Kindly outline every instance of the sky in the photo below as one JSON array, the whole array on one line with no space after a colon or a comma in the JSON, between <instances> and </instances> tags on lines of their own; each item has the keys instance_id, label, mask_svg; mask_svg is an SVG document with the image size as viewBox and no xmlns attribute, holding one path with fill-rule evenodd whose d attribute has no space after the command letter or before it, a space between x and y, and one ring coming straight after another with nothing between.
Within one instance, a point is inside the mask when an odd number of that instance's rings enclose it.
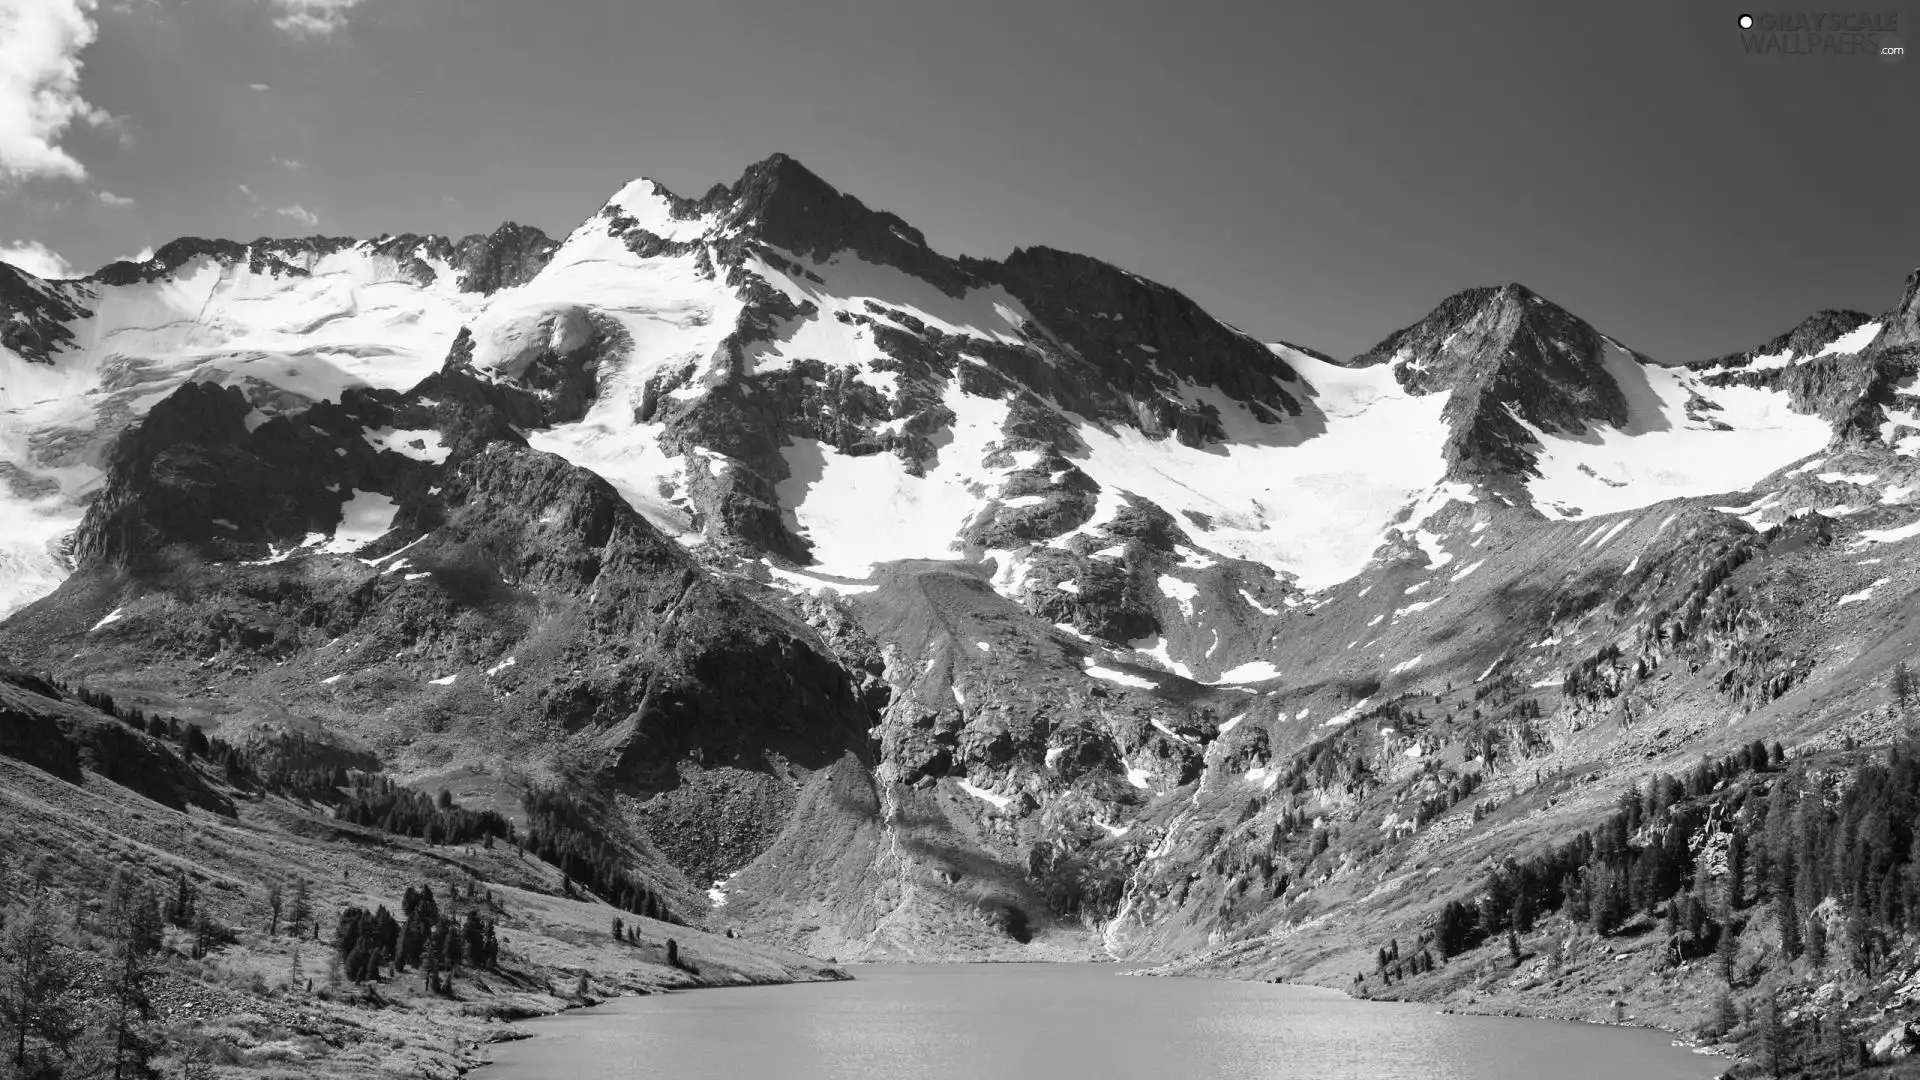
<instances>
[{"instance_id":1,"label":"sky","mask_svg":"<svg viewBox=\"0 0 1920 1080\"><path fill-rule=\"evenodd\" d=\"M562 236L635 175L694 196L776 151L790 154L842 189L919 226L936 249L991 258L1039 243L1090 254L1178 288L1241 330L1350 357L1466 286L1522 281L1628 345L1674 363L1756 346L1820 307L1889 308L1920 254L1920 59L1745 53L1737 3L1307 3L793 0L0 0L0 258L80 274L183 235L233 237L487 231L510 219ZM1919 6L1901 15L1901 37L1920 45Z\"/></svg>"}]
</instances>

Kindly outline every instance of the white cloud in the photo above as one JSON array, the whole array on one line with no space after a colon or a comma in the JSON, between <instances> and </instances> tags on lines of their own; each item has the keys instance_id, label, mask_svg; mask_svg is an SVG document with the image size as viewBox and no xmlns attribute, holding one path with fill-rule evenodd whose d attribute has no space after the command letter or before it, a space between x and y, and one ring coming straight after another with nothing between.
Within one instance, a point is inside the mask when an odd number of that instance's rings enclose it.
<instances>
[{"instance_id":1,"label":"white cloud","mask_svg":"<svg viewBox=\"0 0 1920 1080\"><path fill-rule=\"evenodd\" d=\"M274 155L271 159L272 163L280 167L290 170L299 170L304 168L304 163L297 159L284 158Z\"/></svg>"},{"instance_id":2,"label":"white cloud","mask_svg":"<svg viewBox=\"0 0 1920 1080\"><path fill-rule=\"evenodd\" d=\"M80 96L80 52L95 40L98 29L92 17L98 0L0 0L0 180L35 178L83 179L86 168L57 144L60 136L75 121L110 127L114 118Z\"/></svg>"},{"instance_id":3,"label":"white cloud","mask_svg":"<svg viewBox=\"0 0 1920 1080\"><path fill-rule=\"evenodd\" d=\"M256 83L249 83L250 88L255 91L265 91L270 89L270 85L265 83Z\"/></svg>"},{"instance_id":4,"label":"white cloud","mask_svg":"<svg viewBox=\"0 0 1920 1080\"><path fill-rule=\"evenodd\" d=\"M109 191L97 191L95 197L100 202L110 206L123 207L133 205L136 200L131 197L122 196Z\"/></svg>"},{"instance_id":5,"label":"white cloud","mask_svg":"<svg viewBox=\"0 0 1920 1080\"><path fill-rule=\"evenodd\" d=\"M298 204L278 208L275 213L299 222L308 228L318 227L319 219L317 215Z\"/></svg>"},{"instance_id":6,"label":"white cloud","mask_svg":"<svg viewBox=\"0 0 1920 1080\"><path fill-rule=\"evenodd\" d=\"M251 199L255 198L254 194L248 185L243 183L237 185L238 190L244 195Z\"/></svg>"},{"instance_id":7,"label":"white cloud","mask_svg":"<svg viewBox=\"0 0 1920 1080\"><path fill-rule=\"evenodd\" d=\"M65 258L37 241L16 241L10 244L0 245L0 260L44 279L59 279L73 276L73 267Z\"/></svg>"},{"instance_id":8,"label":"white cloud","mask_svg":"<svg viewBox=\"0 0 1920 1080\"><path fill-rule=\"evenodd\" d=\"M144 263L152 259L155 253L151 244L142 247L138 253L129 255L122 255L108 262L121 262Z\"/></svg>"},{"instance_id":9,"label":"white cloud","mask_svg":"<svg viewBox=\"0 0 1920 1080\"><path fill-rule=\"evenodd\" d=\"M273 23L280 29L297 37L328 36L345 27L349 10L362 0L270 0L272 7L279 12Z\"/></svg>"}]
</instances>

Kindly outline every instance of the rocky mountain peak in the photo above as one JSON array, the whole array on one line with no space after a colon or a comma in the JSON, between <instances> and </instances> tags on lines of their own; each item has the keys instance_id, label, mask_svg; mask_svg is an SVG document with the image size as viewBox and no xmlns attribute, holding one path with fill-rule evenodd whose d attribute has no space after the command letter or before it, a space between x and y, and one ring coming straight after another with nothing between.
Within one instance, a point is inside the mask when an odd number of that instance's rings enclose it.
<instances>
[{"instance_id":1,"label":"rocky mountain peak","mask_svg":"<svg viewBox=\"0 0 1920 1080\"><path fill-rule=\"evenodd\" d=\"M87 314L76 302L75 287L47 281L0 261L0 348L10 349L31 362L48 363L54 353L73 340L73 334L66 324Z\"/></svg>"},{"instance_id":2,"label":"rocky mountain peak","mask_svg":"<svg viewBox=\"0 0 1920 1080\"><path fill-rule=\"evenodd\" d=\"M1783 366L1799 359L1811 358L1874 320L1864 311L1825 309L1811 314L1790 329L1755 348L1688 364L1690 370L1703 371L1746 367L1750 365L1761 367Z\"/></svg>"},{"instance_id":3,"label":"rocky mountain peak","mask_svg":"<svg viewBox=\"0 0 1920 1080\"><path fill-rule=\"evenodd\" d=\"M1519 283L1471 288L1449 296L1419 322L1393 334L1354 361L1356 367L1391 362L1399 382L1412 393L1423 394L1496 378L1507 372L1541 371L1551 378L1579 383L1579 371L1596 366L1604 338L1590 325Z\"/></svg>"},{"instance_id":4,"label":"rocky mountain peak","mask_svg":"<svg viewBox=\"0 0 1920 1080\"><path fill-rule=\"evenodd\" d=\"M1588 323L1519 283L1466 289L1447 298L1422 320L1393 334L1354 361L1354 366L1390 364L1397 382L1412 394L1450 393L1446 414L1452 432L1446 449L1450 472L1461 477L1490 473L1524 474L1533 466L1527 446L1536 440L1526 426L1545 432L1578 432L1594 421L1621 426L1628 422L1628 401L1609 363L1645 361L1607 338Z\"/></svg>"},{"instance_id":5,"label":"rocky mountain peak","mask_svg":"<svg viewBox=\"0 0 1920 1080\"><path fill-rule=\"evenodd\" d=\"M1887 316L1882 330L1876 344L1885 347L1920 344L1920 267L1909 273L1906 279L1901 300Z\"/></svg>"},{"instance_id":6,"label":"rocky mountain peak","mask_svg":"<svg viewBox=\"0 0 1920 1080\"><path fill-rule=\"evenodd\" d=\"M461 239L454 247L451 262L458 274L461 291L490 294L501 289L525 284L542 270L560 244L537 228L507 221L489 235L474 234Z\"/></svg>"},{"instance_id":7,"label":"rocky mountain peak","mask_svg":"<svg viewBox=\"0 0 1920 1080\"><path fill-rule=\"evenodd\" d=\"M721 227L737 227L792 254L823 263L840 251L851 251L869 262L891 266L930 282L951 295L959 295L967 286L967 276L953 261L931 250L920 231L893 213L869 208L858 198L840 191L789 155L777 154L748 167L729 191Z\"/></svg>"}]
</instances>

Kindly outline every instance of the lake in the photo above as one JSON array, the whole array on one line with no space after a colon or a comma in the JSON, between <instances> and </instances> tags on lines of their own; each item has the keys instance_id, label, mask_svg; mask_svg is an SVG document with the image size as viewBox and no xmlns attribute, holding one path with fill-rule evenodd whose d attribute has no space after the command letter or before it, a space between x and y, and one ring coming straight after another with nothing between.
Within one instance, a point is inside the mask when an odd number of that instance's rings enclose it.
<instances>
[{"instance_id":1,"label":"lake","mask_svg":"<svg viewBox=\"0 0 1920 1080\"><path fill-rule=\"evenodd\" d=\"M1218 980L1130 977L1114 964L1009 964L1005 965L855 965L853 982L705 990L624 999L524 1024L534 1038L498 1046L496 1063L471 1075L477 1080L627 1080L664 1076L682 1080L1136 1080L1195 1077L1212 1080L1703 1080L1722 1072L1727 1063L1673 1046L1666 1033L1561 1022L1437 1014L1431 1007L1358 1001L1321 989Z\"/></svg>"}]
</instances>

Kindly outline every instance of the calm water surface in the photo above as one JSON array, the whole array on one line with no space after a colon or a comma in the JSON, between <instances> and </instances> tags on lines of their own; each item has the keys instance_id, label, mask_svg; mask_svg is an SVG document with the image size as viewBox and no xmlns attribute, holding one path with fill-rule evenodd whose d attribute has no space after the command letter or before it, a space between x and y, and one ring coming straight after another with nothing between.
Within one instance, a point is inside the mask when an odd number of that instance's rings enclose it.
<instances>
[{"instance_id":1,"label":"calm water surface","mask_svg":"<svg viewBox=\"0 0 1920 1080\"><path fill-rule=\"evenodd\" d=\"M1128 977L1111 964L862 965L847 983L709 990L627 999L526 1024L534 1038L497 1047L497 1063L474 1074L475 1080L635 1080L642 1077L717 1080L1137 1080L1196 1077L1229 1080L1703 1080L1723 1070L1725 1062L1676 1048L1663 1033L1549 1021L1438 1015L1430 1007L1353 1001L1331 991L1219 980Z\"/></svg>"}]
</instances>

